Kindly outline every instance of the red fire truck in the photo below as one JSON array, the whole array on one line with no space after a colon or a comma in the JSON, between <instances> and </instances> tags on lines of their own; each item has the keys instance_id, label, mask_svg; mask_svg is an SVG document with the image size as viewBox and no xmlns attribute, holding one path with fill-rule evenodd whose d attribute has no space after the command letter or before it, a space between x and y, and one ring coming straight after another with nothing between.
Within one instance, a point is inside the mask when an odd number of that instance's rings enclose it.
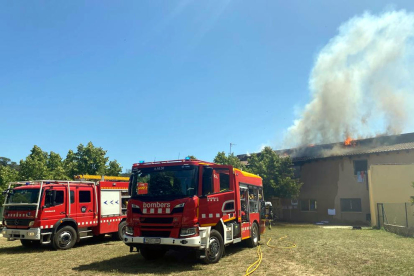
<instances>
[{"instance_id":1,"label":"red fire truck","mask_svg":"<svg viewBox=\"0 0 414 276\"><path fill-rule=\"evenodd\" d=\"M141 162L133 165L129 189L131 196L127 211L127 225L124 241L132 250L135 246L147 260L161 257L168 249L181 249L185 248L195 251L198 257L206 263L214 263L219 261L223 254L225 246L244 241L251 247L255 247L260 239L260 234L264 232L264 223L261 219L260 210L264 210L264 202L262 184L262 179L258 176L227 166L196 160L175 160L159 162Z\"/></svg>"},{"instance_id":2,"label":"red fire truck","mask_svg":"<svg viewBox=\"0 0 414 276\"><path fill-rule=\"evenodd\" d=\"M23 246L30 247L43 244L51 244L56 249L68 249L72 247L81 239L112 233L121 239L125 230L126 211L128 196L128 182L102 181L96 183L88 181L72 181L38 180L40 181L17 182L11 183L6 191L3 215L3 228L2 235L10 241L20 240Z\"/></svg>"}]
</instances>

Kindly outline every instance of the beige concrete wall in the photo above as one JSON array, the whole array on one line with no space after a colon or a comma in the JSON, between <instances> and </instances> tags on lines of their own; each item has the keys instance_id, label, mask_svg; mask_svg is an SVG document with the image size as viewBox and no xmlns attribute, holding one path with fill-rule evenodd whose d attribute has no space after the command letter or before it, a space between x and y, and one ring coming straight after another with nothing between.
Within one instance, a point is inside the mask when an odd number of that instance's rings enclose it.
<instances>
[{"instance_id":1,"label":"beige concrete wall","mask_svg":"<svg viewBox=\"0 0 414 276\"><path fill-rule=\"evenodd\" d=\"M402 165L398 165L371 165L368 173L369 177L370 201L370 207L372 219L371 222L372 227L377 225L377 203L400 203L409 202L412 196L414 196L414 189L412 186L412 182L414 182L414 164Z\"/></svg>"},{"instance_id":2,"label":"beige concrete wall","mask_svg":"<svg viewBox=\"0 0 414 276\"><path fill-rule=\"evenodd\" d=\"M281 201L282 209L282 219L293 221L314 222L325 220L335 223L356 224L369 224L366 217L371 214L370 197L368 181L361 183L357 181L357 177L354 173L354 160L367 160L367 164L368 168L375 164L387 164L391 163L408 164L414 163L414 151L404 151L399 153L385 153L339 158L328 158L305 163L301 166L300 175L300 179L304 184L301 189L299 199L312 199L317 200L317 211L300 211L300 205L295 206L291 204L290 200L285 199ZM341 198L361 198L361 212L341 212ZM333 216L328 215L328 209L335 209L336 214Z\"/></svg>"}]
</instances>

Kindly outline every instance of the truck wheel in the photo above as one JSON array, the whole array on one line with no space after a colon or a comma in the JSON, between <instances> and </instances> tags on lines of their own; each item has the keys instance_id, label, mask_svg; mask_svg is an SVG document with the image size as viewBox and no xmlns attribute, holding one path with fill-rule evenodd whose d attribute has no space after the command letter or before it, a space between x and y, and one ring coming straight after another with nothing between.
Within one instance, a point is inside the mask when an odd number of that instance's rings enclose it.
<instances>
[{"instance_id":1,"label":"truck wheel","mask_svg":"<svg viewBox=\"0 0 414 276\"><path fill-rule=\"evenodd\" d=\"M259 235L259 231L257 223L253 223L251 230L251 236L249 240L248 241L248 246L251 247L256 247L258 244Z\"/></svg>"},{"instance_id":2,"label":"truck wheel","mask_svg":"<svg viewBox=\"0 0 414 276\"><path fill-rule=\"evenodd\" d=\"M22 245L25 247L30 248L36 247L40 247L41 245L40 241L34 240L22 240L24 239L20 240Z\"/></svg>"},{"instance_id":3,"label":"truck wheel","mask_svg":"<svg viewBox=\"0 0 414 276\"><path fill-rule=\"evenodd\" d=\"M160 248L156 248L156 249L148 247L142 247L140 250L141 255L147 260L154 260L163 257L167 250Z\"/></svg>"},{"instance_id":4,"label":"truck wheel","mask_svg":"<svg viewBox=\"0 0 414 276\"><path fill-rule=\"evenodd\" d=\"M123 237L126 231L126 221L123 221L119 224L118 229L118 234L119 240L123 241Z\"/></svg>"},{"instance_id":5,"label":"truck wheel","mask_svg":"<svg viewBox=\"0 0 414 276\"><path fill-rule=\"evenodd\" d=\"M224 250L224 244L223 239L220 233L216 230L212 230L210 233L210 244L208 249L207 249L205 258L203 259L206 264L216 263L219 261L223 254Z\"/></svg>"},{"instance_id":6,"label":"truck wheel","mask_svg":"<svg viewBox=\"0 0 414 276\"><path fill-rule=\"evenodd\" d=\"M64 250L72 248L75 244L77 239L77 234L75 230L70 226L65 226L57 230L57 231L53 236L52 245L54 249L60 249Z\"/></svg>"}]
</instances>

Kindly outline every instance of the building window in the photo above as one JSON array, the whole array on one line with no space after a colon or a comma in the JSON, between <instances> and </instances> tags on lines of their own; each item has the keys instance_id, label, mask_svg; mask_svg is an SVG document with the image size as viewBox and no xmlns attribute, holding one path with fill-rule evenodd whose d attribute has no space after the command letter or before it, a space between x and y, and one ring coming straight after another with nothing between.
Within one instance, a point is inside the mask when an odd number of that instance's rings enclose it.
<instances>
[{"instance_id":1,"label":"building window","mask_svg":"<svg viewBox=\"0 0 414 276\"><path fill-rule=\"evenodd\" d=\"M359 172L363 172L366 173L367 171L367 160L355 160L354 163L354 175L357 175L361 173Z\"/></svg>"},{"instance_id":2,"label":"building window","mask_svg":"<svg viewBox=\"0 0 414 276\"><path fill-rule=\"evenodd\" d=\"M304 200L300 200L300 205L301 211L316 211L317 209L317 201L312 199L308 199Z\"/></svg>"},{"instance_id":3,"label":"building window","mask_svg":"<svg viewBox=\"0 0 414 276\"><path fill-rule=\"evenodd\" d=\"M341 202L341 211L344 212L362 212L361 199L359 198L352 198L350 199L341 199L340 204Z\"/></svg>"}]
</instances>

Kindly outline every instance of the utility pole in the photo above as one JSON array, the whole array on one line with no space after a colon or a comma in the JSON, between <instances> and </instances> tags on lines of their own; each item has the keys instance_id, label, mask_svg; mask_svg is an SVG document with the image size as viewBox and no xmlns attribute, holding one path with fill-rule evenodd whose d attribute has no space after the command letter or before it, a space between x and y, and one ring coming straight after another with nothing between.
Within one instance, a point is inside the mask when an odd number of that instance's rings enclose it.
<instances>
[{"instance_id":1,"label":"utility pole","mask_svg":"<svg viewBox=\"0 0 414 276\"><path fill-rule=\"evenodd\" d=\"M229 157L232 153L232 146L237 145L233 143L230 143L230 150Z\"/></svg>"}]
</instances>

